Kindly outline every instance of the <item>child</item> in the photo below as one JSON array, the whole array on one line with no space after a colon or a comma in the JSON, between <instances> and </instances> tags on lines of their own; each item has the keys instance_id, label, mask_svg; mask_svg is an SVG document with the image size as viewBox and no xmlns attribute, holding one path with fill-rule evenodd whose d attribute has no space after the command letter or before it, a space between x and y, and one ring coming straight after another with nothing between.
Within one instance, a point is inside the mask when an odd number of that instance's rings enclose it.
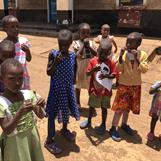
<instances>
[{"instance_id":1,"label":"child","mask_svg":"<svg viewBox=\"0 0 161 161\"><path fill-rule=\"evenodd\" d=\"M77 56L77 67L76 84L76 93L77 103L79 106L80 108L80 94L81 88L83 88L88 89L89 87L88 81L87 77L85 73L87 66L88 63L90 59L91 58L97 54L96 50L92 41L90 40L89 39L91 30L89 24L85 23L81 23L79 26L79 35L80 39L78 40L73 42L73 47L75 52Z\"/></svg>"},{"instance_id":2,"label":"child","mask_svg":"<svg viewBox=\"0 0 161 161\"><path fill-rule=\"evenodd\" d=\"M5 87L4 92L2 96L0 96L0 124L2 128L3 132L1 139L1 146L3 161L44 161L43 154L41 148L38 132L35 122L35 114L40 118L44 118L44 115L41 108L43 108L45 104L45 100L41 98L37 100L37 97L32 90L20 90L22 85L23 79L23 69L21 64L17 60L13 59L7 59L2 63L1 68L1 79Z\"/></svg>"},{"instance_id":3,"label":"child","mask_svg":"<svg viewBox=\"0 0 161 161\"><path fill-rule=\"evenodd\" d=\"M105 24L101 26L101 35L98 35L96 39L95 40L96 43L100 43L102 41L108 41L113 44L115 49L114 48L114 53L118 52L117 51L117 45L114 39L114 36L113 35L109 35L110 33L110 26L107 24Z\"/></svg>"},{"instance_id":4,"label":"child","mask_svg":"<svg viewBox=\"0 0 161 161\"><path fill-rule=\"evenodd\" d=\"M0 43L0 66L4 60L5 61L7 58L14 58L15 56L15 46L13 42L9 40L5 40L1 42ZM2 82L0 82L0 94L2 94L4 90L4 86Z\"/></svg>"},{"instance_id":5,"label":"child","mask_svg":"<svg viewBox=\"0 0 161 161\"><path fill-rule=\"evenodd\" d=\"M131 33L127 36L126 47L121 50L118 63L117 64L117 69L121 72L119 80L119 84L115 98L112 108L115 111L112 123L112 128L111 126L110 132L112 139L116 141L120 141L122 139L121 138L116 128L117 128L121 115L123 115L121 128L129 135L133 135L133 131L127 123L129 114L130 110L131 111L135 114L139 114L140 112L141 87L141 73L145 73L148 69L147 58L147 54L143 51L138 50L138 48L141 44L142 40L142 34L141 34L137 32L132 32L134 33Z\"/></svg>"},{"instance_id":6,"label":"child","mask_svg":"<svg viewBox=\"0 0 161 161\"><path fill-rule=\"evenodd\" d=\"M59 123L63 122L63 126L61 130L61 134L68 140L70 141L74 141L76 137L74 133L68 130L67 125L69 122L69 117L70 115L76 118L78 121L80 117L78 107L76 101L74 89L74 75L76 60L76 56L74 52L69 52L69 48L72 42L72 33L68 30L61 30L58 35L58 40L59 50L54 50L49 54L49 58L47 70L47 74L52 77L51 78L50 85L50 89L47 104L47 108L46 106L48 117L48 135L45 143L45 147L53 154L57 154L62 152L62 150L58 147L53 139L55 135L55 119L58 115L58 121Z\"/></svg>"},{"instance_id":7,"label":"child","mask_svg":"<svg viewBox=\"0 0 161 161\"><path fill-rule=\"evenodd\" d=\"M90 79L89 94L89 98L88 105L90 106L89 111L88 121L82 122L80 126L83 129L91 126L91 122L93 111L94 108L101 107L102 111L102 122L100 126L98 127L97 132L98 134L102 135L105 133L106 127L107 109L110 108L110 101L112 93L112 83L110 89L107 89L98 83L96 77L96 76L100 70L101 71L98 76L100 80L107 79L114 79L116 74L115 64L116 63L107 58L111 54L112 46L110 42L104 41L105 42L101 42L98 49L98 57L95 57L92 59L90 61L87 68L87 76L91 76ZM103 62L105 66L101 69L101 66L99 65L103 64Z\"/></svg>"},{"instance_id":8,"label":"child","mask_svg":"<svg viewBox=\"0 0 161 161\"><path fill-rule=\"evenodd\" d=\"M155 128L156 124L156 123L158 120L159 118L161 122L161 81L159 81L157 82L153 85L152 86L149 92L150 94L154 94L152 102L151 107L149 114L152 117L150 127L150 131L147 136L148 141L153 141L155 136L154 133ZM159 135L159 139L161 140L161 135Z\"/></svg>"},{"instance_id":9,"label":"child","mask_svg":"<svg viewBox=\"0 0 161 161\"><path fill-rule=\"evenodd\" d=\"M31 58L30 48L29 50L30 45L27 39L23 37L19 37L19 23L17 18L11 15L7 15L9 16L5 16L2 20L2 26L4 31L6 32L7 36L5 39L9 40L13 42L14 42L16 50L15 49L16 53L15 59L19 61L22 65L24 70L23 81L22 89L30 89L30 78L27 69L27 65L26 61L30 62L32 57Z\"/></svg>"}]
</instances>

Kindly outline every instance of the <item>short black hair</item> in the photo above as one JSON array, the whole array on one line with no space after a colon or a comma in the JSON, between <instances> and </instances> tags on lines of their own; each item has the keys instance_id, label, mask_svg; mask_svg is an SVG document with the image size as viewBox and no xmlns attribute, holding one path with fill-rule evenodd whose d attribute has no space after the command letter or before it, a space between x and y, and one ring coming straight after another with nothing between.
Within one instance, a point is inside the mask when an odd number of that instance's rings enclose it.
<instances>
[{"instance_id":1,"label":"short black hair","mask_svg":"<svg viewBox=\"0 0 161 161\"><path fill-rule=\"evenodd\" d=\"M91 29L90 25L87 23L81 23L78 28L79 30L79 31L84 28L88 28Z\"/></svg>"},{"instance_id":2,"label":"short black hair","mask_svg":"<svg viewBox=\"0 0 161 161\"><path fill-rule=\"evenodd\" d=\"M101 26L101 30L103 28L109 28L110 30L110 25L106 24L104 24Z\"/></svg>"},{"instance_id":3,"label":"short black hair","mask_svg":"<svg viewBox=\"0 0 161 161\"><path fill-rule=\"evenodd\" d=\"M134 38L138 41L138 46L140 46L142 41L143 35L142 33L137 32L134 32L130 33L127 37L127 39Z\"/></svg>"},{"instance_id":4,"label":"short black hair","mask_svg":"<svg viewBox=\"0 0 161 161\"><path fill-rule=\"evenodd\" d=\"M71 42L73 38L72 33L70 30L66 29L63 29L59 31L58 36L58 41L60 42L62 40L66 40L67 41L71 40Z\"/></svg>"},{"instance_id":5,"label":"short black hair","mask_svg":"<svg viewBox=\"0 0 161 161\"><path fill-rule=\"evenodd\" d=\"M17 68L22 68L23 70L22 66L19 61L13 58L9 58L5 60L1 65L0 69L0 73L3 77L5 75L8 69L12 66L19 67Z\"/></svg>"},{"instance_id":6,"label":"short black hair","mask_svg":"<svg viewBox=\"0 0 161 161\"><path fill-rule=\"evenodd\" d=\"M103 49L112 50L112 44L108 41L101 41L99 45L98 49Z\"/></svg>"},{"instance_id":7,"label":"short black hair","mask_svg":"<svg viewBox=\"0 0 161 161\"><path fill-rule=\"evenodd\" d=\"M0 50L1 52L5 51L10 52L15 51L15 44L10 40L5 39L5 41L4 39L1 43L0 41Z\"/></svg>"},{"instance_id":8,"label":"short black hair","mask_svg":"<svg viewBox=\"0 0 161 161\"><path fill-rule=\"evenodd\" d=\"M2 24L3 30L9 22L13 19L15 19L15 21L19 22L17 18L15 16L11 15L8 15L2 18Z\"/></svg>"}]
</instances>

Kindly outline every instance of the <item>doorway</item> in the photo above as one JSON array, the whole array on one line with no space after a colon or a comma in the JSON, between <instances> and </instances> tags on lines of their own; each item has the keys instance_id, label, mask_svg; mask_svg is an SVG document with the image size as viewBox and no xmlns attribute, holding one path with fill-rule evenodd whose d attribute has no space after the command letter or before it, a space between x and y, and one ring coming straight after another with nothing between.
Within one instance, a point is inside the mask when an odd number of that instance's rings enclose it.
<instances>
[{"instance_id":1,"label":"doorway","mask_svg":"<svg viewBox=\"0 0 161 161\"><path fill-rule=\"evenodd\" d=\"M57 3L56 5L57 0L50 0L48 1L49 9L49 13L48 11L49 15L48 14L49 18L48 16L49 22L56 23L57 21L57 6L56 8Z\"/></svg>"}]
</instances>

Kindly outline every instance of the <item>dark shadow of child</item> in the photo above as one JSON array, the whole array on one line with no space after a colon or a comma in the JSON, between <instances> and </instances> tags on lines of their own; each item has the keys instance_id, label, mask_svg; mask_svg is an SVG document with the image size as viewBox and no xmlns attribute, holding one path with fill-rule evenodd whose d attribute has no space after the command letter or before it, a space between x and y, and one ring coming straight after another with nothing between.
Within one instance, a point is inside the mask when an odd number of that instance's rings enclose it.
<instances>
[{"instance_id":1,"label":"dark shadow of child","mask_svg":"<svg viewBox=\"0 0 161 161\"><path fill-rule=\"evenodd\" d=\"M69 156L70 152L80 153L78 152L80 152L80 148L79 147L76 143L74 140L74 142L70 142L63 137L60 132L61 131L57 131L55 137L56 143L57 141L60 146L62 150L63 149L62 153L55 155L56 158L60 158L62 157Z\"/></svg>"},{"instance_id":2,"label":"dark shadow of child","mask_svg":"<svg viewBox=\"0 0 161 161\"><path fill-rule=\"evenodd\" d=\"M136 130L134 130L134 134L133 135L129 135L126 133L120 128L118 130L120 135L121 135L122 140L124 140L129 143L138 144L142 144L143 143L142 140L141 136L138 134Z\"/></svg>"},{"instance_id":3,"label":"dark shadow of child","mask_svg":"<svg viewBox=\"0 0 161 161\"><path fill-rule=\"evenodd\" d=\"M146 145L153 149L157 151L160 151L161 149L161 139L160 141L158 137L155 137L153 141L147 141Z\"/></svg>"},{"instance_id":4,"label":"dark shadow of child","mask_svg":"<svg viewBox=\"0 0 161 161\"><path fill-rule=\"evenodd\" d=\"M93 127L86 129L85 128L85 133L87 137L91 142L94 146L97 146L105 140L109 138L110 136L107 130L106 131L104 135L98 135L96 132L96 128L91 128Z\"/></svg>"}]
</instances>

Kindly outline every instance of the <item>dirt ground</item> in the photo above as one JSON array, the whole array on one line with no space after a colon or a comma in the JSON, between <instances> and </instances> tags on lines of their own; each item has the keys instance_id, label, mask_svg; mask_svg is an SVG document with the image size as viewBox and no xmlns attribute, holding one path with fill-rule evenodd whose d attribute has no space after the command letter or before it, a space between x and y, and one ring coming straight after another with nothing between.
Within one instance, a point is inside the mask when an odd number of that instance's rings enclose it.
<instances>
[{"instance_id":1,"label":"dirt ground","mask_svg":"<svg viewBox=\"0 0 161 161\"><path fill-rule=\"evenodd\" d=\"M51 161L55 160L64 161L125 161L161 161L161 144L158 139L151 143L147 143L146 136L149 130L150 117L148 116L148 112L150 105L151 101L151 97L148 93L149 88L153 82L157 80L161 80L161 61L158 61L158 57L150 64L150 68L147 73L143 75L142 93L141 110L141 114L138 116L131 114L130 113L129 124L138 132L132 137L125 135L124 131L119 130L122 138L122 142L114 142L110 137L108 131L111 125L112 117L113 117L113 113L110 109L108 113L107 124L107 133L103 136L98 136L95 132L94 127L99 125L101 119L100 114L100 109L97 110L97 116L93 120L93 129L81 130L79 127L79 123L83 120L87 118L88 110L87 102L88 98L87 90L82 90L81 96L82 114L81 120L77 122L73 119L70 120L69 128L77 132L77 136L76 143L70 143L65 140L59 133L61 125L56 124L57 134L56 139L60 145L64 150L62 154L56 157L48 152L43 146L46 137L47 131L47 120L45 119L38 121L38 126L41 139L41 142L45 158L46 161ZM31 83L32 89L36 90L41 95L45 98L47 98L49 87L49 78L46 74L46 68L48 52L53 48L57 48L57 42L55 38L43 37L43 36L21 35L28 38L32 45L31 49L33 57L32 62L28 64L28 66L31 78ZM157 46L161 44L161 39L153 38L147 38L143 40L141 47L144 50L149 54L152 49ZM125 37L119 37L115 37L119 49L124 46L125 42ZM156 136L158 136L161 131L161 125L159 121L156 128ZM0 32L0 39L2 40L5 36L4 32ZM114 91L113 94L111 104L112 102L116 91Z\"/></svg>"}]
</instances>

